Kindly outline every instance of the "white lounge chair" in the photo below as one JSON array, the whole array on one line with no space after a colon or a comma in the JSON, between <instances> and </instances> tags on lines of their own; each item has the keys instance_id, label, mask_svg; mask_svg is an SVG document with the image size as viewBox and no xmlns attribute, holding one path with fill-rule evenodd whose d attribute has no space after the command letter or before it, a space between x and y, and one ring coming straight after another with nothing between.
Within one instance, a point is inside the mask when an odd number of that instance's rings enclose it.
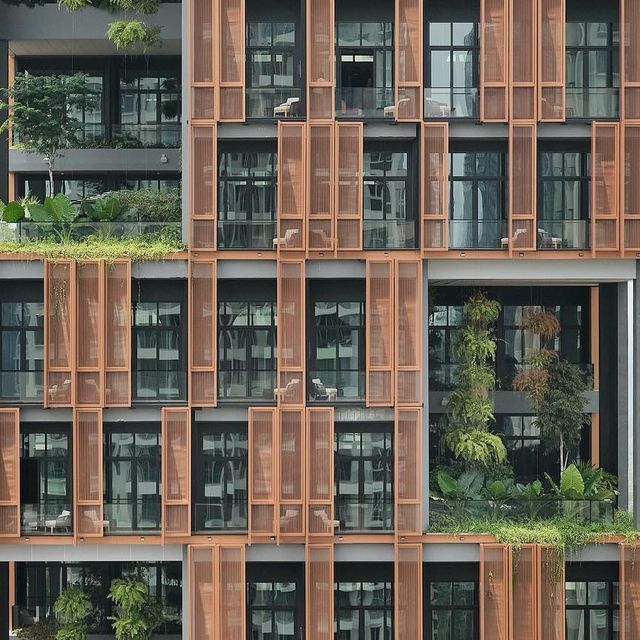
<instances>
[{"instance_id":1,"label":"white lounge chair","mask_svg":"<svg viewBox=\"0 0 640 640\"><path fill-rule=\"evenodd\" d=\"M276 117L280 116L285 117L290 117L293 105L299 103L300 99L299 97L290 97L283 103L273 108L273 116Z\"/></svg>"}]
</instances>

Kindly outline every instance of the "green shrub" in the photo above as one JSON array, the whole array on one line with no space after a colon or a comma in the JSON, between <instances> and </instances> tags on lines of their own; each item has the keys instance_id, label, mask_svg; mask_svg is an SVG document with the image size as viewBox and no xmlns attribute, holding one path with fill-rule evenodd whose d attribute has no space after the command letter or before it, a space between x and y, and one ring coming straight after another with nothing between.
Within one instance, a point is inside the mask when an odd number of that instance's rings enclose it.
<instances>
[{"instance_id":1,"label":"green shrub","mask_svg":"<svg viewBox=\"0 0 640 640\"><path fill-rule=\"evenodd\" d=\"M54 606L54 610L60 623L60 627L56 634L56 640L85 640L87 632L86 620L91 611L91 602L89 597L80 587L74 586L70 586L63 591L56 600Z\"/></svg>"},{"instance_id":2,"label":"green shrub","mask_svg":"<svg viewBox=\"0 0 640 640\"><path fill-rule=\"evenodd\" d=\"M39 621L30 626L15 630L16 637L20 640L55 640L58 627L56 620L52 618Z\"/></svg>"},{"instance_id":3,"label":"green shrub","mask_svg":"<svg viewBox=\"0 0 640 640\"><path fill-rule=\"evenodd\" d=\"M163 620L161 608L158 602L154 600L149 591L147 584L141 579L132 577L121 579L116 579L112 581L108 597L114 602L116 615L112 618L112 624L117 640L149 640L155 629L159 627Z\"/></svg>"},{"instance_id":4,"label":"green shrub","mask_svg":"<svg viewBox=\"0 0 640 640\"><path fill-rule=\"evenodd\" d=\"M123 219L135 221L152 222L180 222L182 218L182 210L181 193L179 189L175 188L164 192L160 192L156 190L144 189L133 191L125 190L110 192L104 195L118 200L124 213Z\"/></svg>"}]
</instances>

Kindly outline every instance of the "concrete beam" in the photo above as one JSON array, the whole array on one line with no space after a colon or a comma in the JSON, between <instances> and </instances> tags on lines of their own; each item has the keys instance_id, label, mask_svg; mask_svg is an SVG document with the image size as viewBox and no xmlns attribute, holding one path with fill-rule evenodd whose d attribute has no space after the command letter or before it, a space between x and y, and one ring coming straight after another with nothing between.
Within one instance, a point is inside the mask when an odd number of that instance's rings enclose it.
<instances>
[{"instance_id":1,"label":"concrete beam","mask_svg":"<svg viewBox=\"0 0 640 640\"><path fill-rule=\"evenodd\" d=\"M14 561L19 562L152 562L183 561L182 545L173 544L159 545L97 544L83 543L78 545L43 545L21 544L6 544L0 545L0 562Z\"/></svg>"}]
</instances>

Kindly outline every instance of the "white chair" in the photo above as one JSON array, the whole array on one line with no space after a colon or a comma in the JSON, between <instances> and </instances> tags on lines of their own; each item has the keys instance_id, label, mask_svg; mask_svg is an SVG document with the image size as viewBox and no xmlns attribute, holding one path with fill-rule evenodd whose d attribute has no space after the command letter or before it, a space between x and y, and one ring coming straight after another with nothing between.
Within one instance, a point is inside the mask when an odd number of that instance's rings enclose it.
<instances>
[{"instance_id":1,"label":"white chair","mask_svg":"<svg viewBox=\"0 0 640 640\"><path fill-rule=\"evenodd\" d=\"M273 108L273 116L276 117L281 116L285 117L289 117L291 111L294 104L299 103L300 99L299 97L289 97L285 102Z\"/></svg>"},{"instance_id":2,"label":"white chair","mask_svg":"<svg viewBox=\"0 0 640 640\"><path fill-rule=\"evenodd\" d=\"M386 117L397 118L396 106L395 104L384 107L383 112L383 116ZM402 98L398 100L398 106L406 103L410 102L411 98Z\"/></svg>"},{"instance_id":3,"label":"white chair","mask_svg":"<svg viewBox=\"0 0 640 640\"><path fill-rule=\"evenodd\" d=\"M71 512L68 510L62 510L59 516L54 519L49 520L45 520L45 529L50 531L51 534L54 534L56 530L70 530L71 526Z\"/></svg>"},{"instance_id":4,"label":"white chair","mask_svg":"<svg viewBox=\"0 0 640 640\"><path fill-rule=\"evenodd\" d=\"M280 246L286 247L293 246L291 243L294 238L299 234L299 229L287 229L283 238L280 239L278 238L273 239L273 247L274 249Z\"/></svg>"}]
</instances>

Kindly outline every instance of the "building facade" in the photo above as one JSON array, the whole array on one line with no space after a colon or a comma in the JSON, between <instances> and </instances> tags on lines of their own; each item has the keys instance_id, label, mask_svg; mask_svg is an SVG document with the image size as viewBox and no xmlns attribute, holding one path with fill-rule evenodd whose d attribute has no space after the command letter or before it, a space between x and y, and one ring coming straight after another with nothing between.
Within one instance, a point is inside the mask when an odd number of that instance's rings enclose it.
<instances>
[{"instance_id":1,"label":"building facade","mask_svg":"<svg viewBox=\"0 0 640 640\"><path fill-rule=\"evenodd\" d=\"M147 20L162 27L162 46L134 54L119 52L103 37L110 16L97 6L72 13L53 4L0 6L0 86L10 86L17 74L88 74L95 106L75 111L83 136L57 162L54 188L79 202L119 190L182 193L179 220L143 220L180 229L186 249L155 261L41 258L28 252L0 254L0 614L7 632L47 619L61 590L77 584L89 593L95 608L90 630L97 638L110 634L108 587L114 577L141 575L164 610L160 635L198 640L456 640L640 640L640 558L632 538L614 535L565 554L549 544L510 545L462 524L515 506L484 485L473 517L459 496L448 502L436 479L443 470L460 480L460 458L447 449L451 396L460 386L460 335L468 325L467 304L479 292L500 306L490 328L496 356L487 364L494 382L487 428L507 449L502 469L510 487L557 481L567 461L588 463L618 478L615 499L556 501L586 527L613 520L615 508L640 518L638 351L640 227L640 4L639 0L188 0L164 4ZM514 381L543 351L581 371L586 422L566 459L541 429L534 404ZM41 156L6 138L0 150L0 198L45 197L51 184ZM554 332L535 331L529 319L536 314L554 317ZM29 244L28 224L16 231Z\"/></svg>"}]
</instances>

